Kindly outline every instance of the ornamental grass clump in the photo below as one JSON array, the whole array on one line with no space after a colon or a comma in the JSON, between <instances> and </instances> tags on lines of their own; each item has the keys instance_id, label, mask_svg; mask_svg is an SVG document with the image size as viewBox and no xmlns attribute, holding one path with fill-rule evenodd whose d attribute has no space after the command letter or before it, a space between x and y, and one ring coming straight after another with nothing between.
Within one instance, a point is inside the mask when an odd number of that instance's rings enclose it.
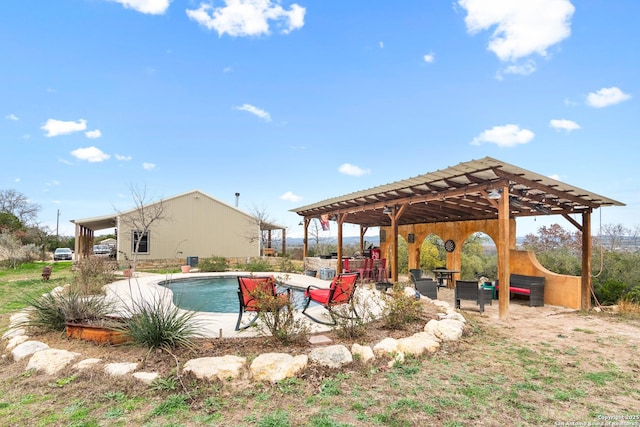
<instances>
[{"instance_id":1,"label":"ornamental grass clump","mask_svg":"<svg viewBox=\"0 0 640 427\"><path fill-rule=\"evenodd\" d=\"M37 297L29 295L24 298L25 304L31 307L29 318L25 323L26 326L31 326L47 330L64 331L67 322L82 323L104 323L114 311L113 303L98 295L84 295L76 289L67 289L60 292L51 292Z\"/></svg>"},{"instance_id":2,"label":"ornamental grass clump","mask_svg":"<svg viewBox=\"0 0 640 427\"><path fill-rule=\"evenodd\" d=\"M195 318L196 312L182 310L169 302L163 301L159 296L155 296L149 300L145 300L134 302L132 307L128 308L130 312L126 319L124 328L135 343L153 349L160 349L169 350L180 347L195 349L194 338L203 336L198 331L199 324Z\"/></svg>"}]
</instances>

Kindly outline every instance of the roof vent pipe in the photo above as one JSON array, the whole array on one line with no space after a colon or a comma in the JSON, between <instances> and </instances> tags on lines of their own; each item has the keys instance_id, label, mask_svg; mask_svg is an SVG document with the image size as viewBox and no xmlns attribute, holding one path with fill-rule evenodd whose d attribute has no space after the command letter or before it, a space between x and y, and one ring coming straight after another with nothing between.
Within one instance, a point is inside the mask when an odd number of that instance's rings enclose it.
<instances>
[{"instance_id":1,"label":"roof vent pipe","mask_svg":"<svg viewBox=\"0 0 640 427\"><path fill-rule=\"evenodd\" d=\"M240 194L241 193L237 192L235 194L235 205L236 209L238 207L238 203Z\"/></svg>"}]
</instances>

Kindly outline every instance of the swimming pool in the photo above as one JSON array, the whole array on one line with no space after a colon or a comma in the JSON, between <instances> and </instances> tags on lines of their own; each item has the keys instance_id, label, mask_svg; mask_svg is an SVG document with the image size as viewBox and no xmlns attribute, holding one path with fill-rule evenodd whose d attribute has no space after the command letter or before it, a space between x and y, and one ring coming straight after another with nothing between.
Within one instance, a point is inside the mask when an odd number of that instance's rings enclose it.
<instances>
[{"instance_id":1,"label":"swimming pool","mask_svg":"<svg viewBox=\"0 0 640 427\"><path fill-rule=\"evenodd\" d=\"M173 294L173 303L178 307L188 310L207 312L230 313L237 313L239 309L238 290L238 281L236 276L210 276L208 277L192 277L168 280L159 282L158 284L171 290ZM302 290L291 290L291 297L296 308L302 308L305 300Z\"/></svg>"}]
</instances>

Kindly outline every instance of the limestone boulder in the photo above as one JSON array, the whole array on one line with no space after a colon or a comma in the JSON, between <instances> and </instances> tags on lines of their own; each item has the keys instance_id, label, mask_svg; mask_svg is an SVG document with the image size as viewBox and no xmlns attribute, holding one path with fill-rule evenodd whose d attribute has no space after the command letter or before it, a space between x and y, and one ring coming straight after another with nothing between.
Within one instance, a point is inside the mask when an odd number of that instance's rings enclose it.
<instances>
[{"instance_id":1,"label":"limestone boulder","mask_svg":"<svg viewBox=\"0 0 640 427\"><path fill-rule=\"evenodd\" d=\"M375 358L375 355L372 348L369 346L363 346L354 342L351 349L351 352L354 357L359 357L363 363L367 363L371 360Z\"/></svg>"},{"instance_id":2,"label":"limestone boulder","mask_svg":"<svg viewBox=\"0 0 640 427\"><path fill-rule=\"evenodd\" d=\"M19 361L24 359L30 356L39 351L44 350L50 348L47 344L37 341L30 340L22 343L16 346L11 352L14 361Z\"/></svg>"},{"instance_id":3,"label":"limestone boulder","mask_svg":"<svg viewBox=\"0 0 640 427\"><path fill-rule=\"evenodd\" d=\"M146 384L151 384L160 376L159 373L155 372L136 372L131 375L138 380Z\"/></svg>"},{"instance_id":4,"label":"limestone boulder","mask_svg":"<svg viewBox=\"0 0 640 427\"><path fill-rule=\"evenodd\" d=\"M377 343L373 348L373 350L376 355L392 355L398 352L398 342L395 338L388 337Z\"/></svg>"},{"instance_id":5,"label":"limestone boulder","mask_svg":"<svg viewBox=\"0 0 640 427\"><path fill-rule=\"evenodd\" d=\"M398 351L404 354L417 355L421 355L426 352L429 353L435 353L440 345L435 336L426 332L415 334L409 337L398 339L397 345Z\"/></svg>"},{"instance_id":6,"label":"limestone boulder","mask_svg":"<svg viewBox=\"0 0 640 427\"><path fill-rule=\"evenodd\" d=\"M286 378L294 377L307 366L308 360L308 355L302 355L294 356L284 353L264 353L255 358L250 367L250 371L253 379L257 381L267 381L273 383L280 381Z\"/></svg>"},{"instance_id":7,"label":"limestone boulder","mask_svg":"<svg viewBox=\"0 0 640 427\"><path fill-rule=\"evenodd\" d=\"M315 348L309 353L309 359L313 362L325 366L333 368L339 368L342 366L353 362L353 358L351 352L342 344L323 347Z\"/></svg>"},{"instance_id":8,"label":"limestone boulder","mask_svg":"<svg viewBox=\"0 0 640 427\"><path fill-rule=\"evenodd\" d=\"M6 350L10 351L17 346L29 340L29 337L25 335L19 335L13 337L8 341L6 346Z\"/></svg>"},{"instance_id":9,"label":"limestone boulder","mask_svg":"<svg viewBox=\"0 0 640 427\"><path fill-rule=\"evenodd\" d=\"M102 362L102 359L96 358L87 358L89 359L84 359L75 364L73 367L78 370L82 370L91 368Z\"/></svg>"},{"instance_id":10,"label":"limestone boulder","mask_svg":"<svg viewBox=\"0 0 640 427\"><path fill-rule=\"evenodd\" d=\"M121 363L112 363L104 365L104 370L108 375L113 376L123 376L128 374L136 370L139 364L135 363L128 363L125 362Z\"/></svg>"},{"instance_id":11,"label":"limestone boulder","mask_svg":"<svg viewBox=\"0 0 640 427\"><path fill-rule=\"evenodd\" d=\"M230 379L234 380L242 378L245 374L246 370L246 358L232 355L227 355L220 357L207 357L192 359L186 362L183 369L185 373L191 373L201 379L226 381Z\"/></svg>"},{"instance_id":12,"label":"limestone boulder","mask_svg":"<svg viewBox=\"0 0 640 427\"><path fill-rule=\"evenodd\" d=\"M461 339L464 327L464 323L458 320L452 319L443 319L439 321L432 319L425 326L424 331L432 334L442 341L453 341Z\"/></svg>"},{"instance_id":13,"label":"limestone boulder","mask_svg":"<svg viewBox=\"0 0 640 427\"><path fill-rule=\"evenodd\" d=\"M81 354L64 350L47 348L47 349L36 352L30 358L25 370L34 370L37 372L43 372L50 375L54 375L71 363L76 358Z\"/></svg>"}]
</instances>

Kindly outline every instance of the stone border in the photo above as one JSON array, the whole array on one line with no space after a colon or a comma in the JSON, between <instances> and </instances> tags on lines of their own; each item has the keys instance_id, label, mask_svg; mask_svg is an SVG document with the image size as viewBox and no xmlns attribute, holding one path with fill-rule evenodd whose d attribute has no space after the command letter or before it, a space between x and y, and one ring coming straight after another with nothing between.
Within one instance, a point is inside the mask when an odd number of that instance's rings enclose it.
<instances>
[{"instance_id":1,"label":"stone border","mask_svg":"<svg viewBox=\"0 0 640 427\"><path fill-rule=\"evenodd\" d=\"M447 302L423 298L423 300L436 306L442 311L439 320L432 319L425 326L422 332L400 339L386 338L372 347L355 344L349 349L342 344L317 346L307 355L292 356L285 353L266 353L258 355L248 367L246 357L228 355L219 357L205 357L188 360L183 367L184 372L209 381L248 380L275 383L287 378L294 377L312 363L334 368L339 368L354 361L354 357L365 363L369 363L379 357L391 357L388 367L402 362L407 355L417 356L426 353L435 353L439 348L441 342L457 341L462 336L466 319ZM25 369L53 375L73 363L72 367L78 371L93 368L102 363L101 359L81 359L81 354L58 349L52 349L46 344L29 338L22 326L29 317L29 310L25 309L11 316L8 331L3 334L2 341L6 342L5 350L10 351L14 362L30 358ZM138 371L138 364L130 362L104 364L102 368L107 375L114 376L130 375L137 380L149 384L159 377L159 373ZM415 294L414 288L406 288L406 293ZM3 353L2 358L7 359L7 355Z\"/></svg>"}]
</instances>

